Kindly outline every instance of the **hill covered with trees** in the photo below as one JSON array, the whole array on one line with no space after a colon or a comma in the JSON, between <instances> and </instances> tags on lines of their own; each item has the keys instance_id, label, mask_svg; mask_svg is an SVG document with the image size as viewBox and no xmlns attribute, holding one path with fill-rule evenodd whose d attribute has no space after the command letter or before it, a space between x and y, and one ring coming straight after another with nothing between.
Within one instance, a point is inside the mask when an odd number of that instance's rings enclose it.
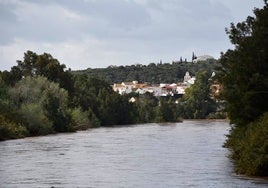
<instances>
[{"instance_id":1,"label":"hill covered with trees","mask_svg":"<svg viewBox=\"0 0 268 188\"><path fill-rule=\"evenodd\" d=\"M143 65L139 64L127 66L110 66L106 68L97 68L93 69L89 68L85 70L75 71L71 72L74 74L85 74L91 77L97 77L106 81L111 84L116 83L127 82L132 81L145 82L153 84L164 83L176 83L183 80L184 75L187 71L193 76L197 74L198 72L206 70L211 74L219 65L218 61L214 59L209 59L204 61L200 61L196 63L190 62L185 62L181 61L169 63L151 63L147 65Z\"/></svg>"}]
</instances>

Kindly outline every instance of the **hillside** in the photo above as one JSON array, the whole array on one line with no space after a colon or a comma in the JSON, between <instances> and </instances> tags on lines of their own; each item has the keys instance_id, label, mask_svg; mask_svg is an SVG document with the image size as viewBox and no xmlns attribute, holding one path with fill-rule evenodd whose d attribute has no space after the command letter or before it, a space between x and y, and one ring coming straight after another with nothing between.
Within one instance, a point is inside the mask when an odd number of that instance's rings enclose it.
<instances>
[{"instance_id":1,"label":"hillside","mask_svg":"<svg viewBox=\"0 0 268 188\"><path fill-rule=\"evenodd\" d=\"M110 66L106 68L94 68L96 69L89 68L85 70L73 71L73 74L85 74L91 77L97 77L103 79L107 81L111 84L114 83L118 83L136 80L140 82L146 82L154 84L155 83L177 83L178 81L182 81L184 76L187 70L193 77L198 71L206 70L211 73L215 70L218 65L219 67L217 60L210 59L212 60L200 61L196 63L188 62L183 62L161 63L151 63L148 65L143 65L139 64L127 66Z\"/></svg>"}]
</instances>

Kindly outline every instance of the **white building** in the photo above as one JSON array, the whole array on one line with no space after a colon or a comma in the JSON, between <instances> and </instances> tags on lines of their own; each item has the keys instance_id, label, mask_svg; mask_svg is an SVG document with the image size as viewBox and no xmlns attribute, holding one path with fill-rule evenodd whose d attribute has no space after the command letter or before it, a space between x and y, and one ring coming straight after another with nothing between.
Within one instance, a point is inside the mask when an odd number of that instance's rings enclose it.
<instances>
[{"instance_id":1,"label":"white building","mask_svg":"<svg viewBox=\"0 0 268 188\"><path fill-rule=\"evenodd\" d=\"M186 82L191 79L191 77L188 71L185 73L185 74L183 82Z\"/></svg>"},{"instance_id":2,"label":"white building","mask_svg":"<svg viewBox=\"0 0 268 188\"><path fill-rule=\"evenodd\" d=\"M194 58L193 63L196 63L200 61L206 61L212 59L213 59L215 58L209 55L204 55L202 56L198 56L195 60Z\"/></svg>"}]
</instances>

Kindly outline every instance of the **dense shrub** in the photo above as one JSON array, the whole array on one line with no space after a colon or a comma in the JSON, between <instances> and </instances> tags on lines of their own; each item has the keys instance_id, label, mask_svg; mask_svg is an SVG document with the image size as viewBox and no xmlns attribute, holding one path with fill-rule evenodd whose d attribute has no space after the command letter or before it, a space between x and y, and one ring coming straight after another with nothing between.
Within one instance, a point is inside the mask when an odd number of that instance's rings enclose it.
<instances>
[{"instance_id":1,"label":"dense shrub","mask_svg":"<svg viewBox=\"0 0 268 188\"><path fill-rule=\"evenodd\" d=\"M87 111L82 111L81 107L79 108L70 109L70 112L72 119L74 122L76 126L75 129L79 130L84 129L90 128L91 126L91 124L89 120L89 112Z\"/></svg>"},{"instance_id":2,"label":"dense shrub","mask_svg":"<svg viewBox=\"0 0 268 188\"><path fill-rule=\"evenodd\" d=\"M52 123L45 115L40 104L36 104L33 103L29 104L23 104L20 109L20 112L27 122L26 127L30 134L33 135L45 135L53 132Z\"/></svg>"},{"instance_id":3,"label":"dense shrub","mask_svg":"<svg viewBox=\"0 0 268 188\"><path fill-rule=\"evenodd\" d=\"M15 107L26 121L26 127L31 135L43 135L55 132L73 131L71 116L68 111L68 92L64 89L59 87L59 84L49 81L46 77L40 76L35 76L33 77L27 76L15 84L15 86L11 88L9 93L11 99L15 106Z\"/></svg>"},{"instance_id":4,"label":"dense shrub","mask_svg":"<svg viewBox=\"0 0 268 188\"><path fill-rule=\"evenodd\" d=\"M225 145L233 151L231 156L235 162L237 172L249 175L255 175L257 174L263 176L268 176L268 113L265 113L261 118L251 123L247 126L237 126L232 129L228 140Z\"/></svg>"},{"instance_id":5,"label":"dense shrub","mask_svg":"<svg viewBox=\"0 0 268 188\"><path fill-rule=\"evenodd\" d=\"M28 133L26 128L24 126L17 124L14 122L13 122L2 115L0 115L0 141L3 140L11 139L20 138L27 136Z\"/></svg>"}]
</instances>

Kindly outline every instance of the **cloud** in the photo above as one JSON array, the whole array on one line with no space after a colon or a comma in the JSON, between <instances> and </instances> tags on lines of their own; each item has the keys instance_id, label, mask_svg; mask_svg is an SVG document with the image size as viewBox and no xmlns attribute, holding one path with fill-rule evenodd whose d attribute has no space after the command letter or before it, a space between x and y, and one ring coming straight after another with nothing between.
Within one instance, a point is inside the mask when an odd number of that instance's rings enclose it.
<instances>
[{"instance_id":1,"label":"cloud","mask_svg":"<svg viewBox=\"0 0 268 188\"><path fill-rule=\"evenodd\" d=\"M45 0L0 0L0 25L1 29L0 42L0 70L9 69L17 59L22 59L24 51L31 50L39 53L48 52L72 69L84 69L90 67L105 67L112 64L119 65L138 63L146 64L153 61L157 62L161 59L167 61L178 60L181 56L190 58L194 50L197 55L209 54L219 58L220 51L224 51L231 47L224 30L231 22L244 21L247 15L251 14L254 6L261 7L263 3L261 0L244 3L243 0L232 1L208 0L97 0Z\"/></svg>"},{"instance_id":2,"label":"cloud","mask_svg":"<svg viewBox=\"0 0 268 188\"><path fill-rule=\"evenodd\" d=\"M16 16L16 37L39 42L40 41L62 41L74 36L79 36L79 33L77 33L81 28L83 20L79 15L72 11L60 6L56 5L51 5L39 6L41 5L25 2L19 2L16 4L16 8L14 8L13 12ZM11 36L10 40L14 39Z\"/></svg>"}]
</instances>

